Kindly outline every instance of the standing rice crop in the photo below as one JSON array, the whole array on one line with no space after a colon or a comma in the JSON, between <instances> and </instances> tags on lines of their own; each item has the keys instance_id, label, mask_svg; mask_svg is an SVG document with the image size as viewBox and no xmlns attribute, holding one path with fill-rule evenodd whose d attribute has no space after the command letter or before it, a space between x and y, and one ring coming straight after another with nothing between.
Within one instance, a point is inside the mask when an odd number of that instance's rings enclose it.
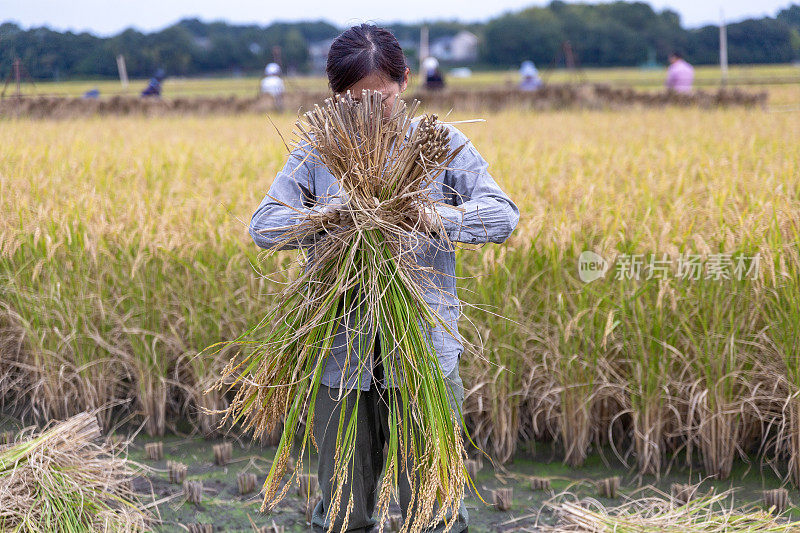
<instances>
[{"instance_id":1,"label":"standing rice crop","mask_svg":"<svg viewBox=\"0 0 800 533\"><path fill-rule=\"evenodd\" d=\"M518 262L529 260L522 254L507 254L506 247L491 247L481 250L482 262L467 269L463 262L459 263L456 274L462 282L460 290L469 294L481 306L471 306L464 311L472 327L466 328L464 335L486 356L463 359L459 366L472 377L472 384L464 397L464 416L469 426L471 439L495 460L505 462L514 455L519 437L526 382L534 372L529 371L526 356L534 329L529 324L539 311L525 305L519 297L528 293L539 278L539 273L530 277L517 276L513 274L519 267Z\"/></svg>"},{"instance_id":2,"label":"standing rice crop","mask_svg":"<svg viewBox=\"0 0 800 533\"><path fill-rule=\"evenodd\" d=\"M778 429L773 443L776 457L788 458L789 477L796 486L800 486L800 255L798 248L800 241L800 228L797 221L789 219L783 231L774 231L770 237L771 243L778 251L775 259L773 283L764 285L765 296L763 310L768 326L761 336L764 351L767 356L758 362L758 380L761 390L761 408L768 414L768 418Z\"/></svg>"},{"instance_id":3,"label":"standing rice crop","mask_svg":"<svg viewBox=\"0 0 800 533\"><path fill-rule=\"evenodd\" d=\"M232 359L219 384L230 377L238 388L226 416L259 434L271 431L280 419L285 418L283 433L265 485L264 508L274 505L288 490L289 484L279 488L301 419L305 419L299 454L305 453L314 422L314 404L334 338L341 327L346 331L348 352L358 354L356 364L348 357L339 388L355 386L355 406L350 415L342 408L338 422L331 509L346 508L345 525L352 502L351 495L343 493L351 476L359 474L352 470L362 370L372 364L376 331L380 331L381 359L387 377L390 437L388 444L388 461L377 504L379 518L386 518L391 495L400 475L408 478L412 493L410 520L403 525L404 531L419 531L449 515L455 517L467 479L459 414L450 409L449 392L430 337L434 328L452 333L444 320L425 303L423 292L434 289L432 268L419 266L415 256L427 246L452 246L440 221L432 223L422 212L435 207L428 184L461 150L450 148L448 129L431 114L414 121L417 102L409 107L398 99L387 118L383 116L380 94L365 92L360 101L349 95L331 98L304 115L297 125L298 145L308 157L325 165L339 182L343 207L334 211L316 210L300 215L298 225L279 229L277 250L291 244L314 242L301 274L280 293L277 306L263 321L236 341L249 348L244 360ZM439 239L429 237L433 231L443 236Z\"/></svg>"},{"instance_id":4,"label":"standing rice crop","mask_svg":"<svg viewBox=\"0 0 800 533\"><path fill-rule=\"evenodd\" d=\"M625 344L628 384L627 388L632 418L633 443L639 472L643 474L659 475L665 455L665 432L670 425L674 426L674 411L671 404L671 378L682 366L675 364L675 354L680 332L675 314L677 305L669 280L653 278L644 282L631 298L624 301L626 326L623 330L628 338Z\"/></svg>"},{"instance_id":5,"label":"standing rice crop","mask_svg":"<svg viewBox=\"0 0 800 533\"><path fill-rule=\"evenodd\" d=\"M618 323L614 317L615 309L609 297L598 297L591 285L573 288L574 280L564 280L569 289L556 295L552 311L552 324L544 357L552 359L551 367L554 371L560 398L558 425L564 453L564 462L573 467L580 467L586 459L592 440L598 436L597 409L602 399L610 399L612 386L610 357L615 351L612 335Z\"/></svg>"},{"instance_id":6,"label":"standing rice crop","mask_svg":"<svg viewBox=\"0 0 800 533\"><path fill-rule=\"evenodd\" d=\"M690 355L691 380L683 384L681 395L686 403L686 430L690 433L687 441L688 459L695 445L699 448L705 473L725 480L730 474L735 455L742 452L743 415L752 391L746 386L752 375L752 345L758 321L758 307L753 301L755 293L749 280L732 280L717 281L703 278L696 281L686 297L693 310L680 318L682 332L686 346L681 349Z\"/></svg>"}]
</instances>

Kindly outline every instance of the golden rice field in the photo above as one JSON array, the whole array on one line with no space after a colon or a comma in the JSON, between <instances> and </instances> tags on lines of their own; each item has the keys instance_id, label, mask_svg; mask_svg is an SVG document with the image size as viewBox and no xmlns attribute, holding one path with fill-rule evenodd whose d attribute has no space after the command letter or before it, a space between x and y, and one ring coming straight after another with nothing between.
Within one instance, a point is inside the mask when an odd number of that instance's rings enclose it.
<instances>
[{"instance_id":1,"label":"golden rice field","mask_svg":"<svg viewBox=\"0 0 800 533\"><path fill-rule=\"evenodd\" d=\"M469 428L475 441L502 462L530 441L555 441L564 461L578 467L592 448L611 447L622 462L648 474L660 474L671 461L692 461L710 475L726 478L735 457L747 455L800 484L800 142L798 113L769 113L759 110L640 109L624 111L506 112L484 116L487 122L461 126L488 161L493 175L520 207L522 220L507 244L460 251L461 296L469 305L461 330L476 348L462 358ZM106 417L144 421L149 434L160 434L188 421L204 433L214 432L217 421L199 408L225 405L225 397L201 393L217 377L229 354L197 356L201 348L236 335L263 316L278 285L272 274L291 262L291 252L261 259L247 232L247 222L287 155L281 139L263 116L232 117L104 118L57 121L10 120L0 123L0 399L4 407L33 419L63 418L88 408L114 403ZM620 265L637 254L667 256L660 276L618 276ZM611 265L605 277L586 283L579 278L578 257L586 249L602 255ZM681 275L680 254L695 254L702 268L697 280ZM744 276L733 275L741 256L761 261ZM274 118L283 134L291 132L293 116Z\"/></svg>"}]
</instances>

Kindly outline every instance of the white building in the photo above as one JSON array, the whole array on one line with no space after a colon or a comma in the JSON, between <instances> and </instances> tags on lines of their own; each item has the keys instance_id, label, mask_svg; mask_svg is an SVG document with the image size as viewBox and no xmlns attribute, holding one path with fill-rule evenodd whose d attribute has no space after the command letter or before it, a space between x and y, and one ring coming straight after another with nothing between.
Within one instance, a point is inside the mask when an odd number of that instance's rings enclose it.
<instances>
[{"instance_id":1,"label":"white building","mask_svg":"<svg viewBox=\"0 0 800 533\"><path fill-rule=\"evenodd\" d=\"M478 50L478 37L474 34L463 29L462 31L453 36L440 38L432 42L430 46L430 54L442 61L456 63L471 62L477 60Z\"/></svg>"},{"instance_id":2,"label":"white building","mask_svg":"<svg viewBox=\"0 0 800 533\"><path fill-rule=\"evenodd\" d=\"M327 62L327 58L329 51L334 39L324 39L326 40L317 41L310 43L308 48L310 61L311 61L311 67L313 71L318 73L325 72Z\"/></svg>"}]
</instances>

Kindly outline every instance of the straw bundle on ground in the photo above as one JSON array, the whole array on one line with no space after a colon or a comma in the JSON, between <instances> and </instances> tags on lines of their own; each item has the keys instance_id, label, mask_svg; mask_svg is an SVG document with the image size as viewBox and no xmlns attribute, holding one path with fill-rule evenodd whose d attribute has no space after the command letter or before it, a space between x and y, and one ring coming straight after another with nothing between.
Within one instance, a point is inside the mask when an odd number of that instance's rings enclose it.
<instances>
[{"instance_id":1,"label":"straw bundle on ground","mask_svg":"<svg viewBox=\"0 0 800 533\"><path fill-rule=\"evenodd\" d=\"M653 497L633 500L617 508L607 509L594 500L587 500L581 503L565 502L554 506L561 519L556 527L545 527L544 531L574 531L603 533L607 532L668 533L687 533L746 532L757 531L779 533L798 531L800 522L792 521L757 508L734 509L730 502L731 490L690 499L686 504L677 505L668 498Z\"/></svg>"},{"instance_id":2,"label":"straw bundle on ground","mask_svg":"<svg viewBox=\"0 0 800 533\"><path fill-rule=\"evenodd\" d=\"M146 517L131 489L130 482L134 473L127 461L120 456L112 443L96 444L100 429L95 416L88 413L81 413L40 433L29 432L22 435L14 445L0 450L0 531L47 532L144 531Z\"/></svg>"},{"instance_id":3,"label":"straw bundle on ground","mask_svg":"<svg viewBox=\"0 0 800 533\"><path fill-rule=\"evenodd\" d=\"M249 348L244 361L232 360L219 384L232 377L238 391L226 415L260 435L271 430L284 418L284 430L265 487L264 508L272 506L287 493L290 482L278 491L301 419L305 419L300 451L302 457L312 432L314 401L338 327L346 328L350 351L358 354L358 366L343 369L342 388L352 376L357 376L354 391L358 403L362 370L372 362L376 331L380 331L381 358L387 380L397 385L388 389L391 435L385 476L379 492L378 512L381 523L388 512L390 496L399 476L408 476L415 498L410 504L416 511L404 526L406 531L419 531L450 513L455 516L468 477L464 464L465 454L459 425L461 414L452 412L442 370L429 339L429 327L450 328L425 302L422 295L436 272L418 265L414 256L420 246L451 246L441 222L433 223L422 213L435 207L427 185L459 152L449 148L449 130L432 115L413 120L418 102L409 107L398 99L388 118L383 115L380 94L365 92L360 101L348 95L329 99L297 121L299 147L330 170L340 183L342 206L335 211L317 210L301 214L298 225L282 228L276 249L313 241L312 260L306 261L302 272L277 298L278 305L267 318L236 341ZM343 491L353 473L350 467L355 447L356 409L348 420L343 408L339 420L331 510L351 500ZM439 241L429 236L434 230L441 236Z\"/></svg>"}]
</instances>

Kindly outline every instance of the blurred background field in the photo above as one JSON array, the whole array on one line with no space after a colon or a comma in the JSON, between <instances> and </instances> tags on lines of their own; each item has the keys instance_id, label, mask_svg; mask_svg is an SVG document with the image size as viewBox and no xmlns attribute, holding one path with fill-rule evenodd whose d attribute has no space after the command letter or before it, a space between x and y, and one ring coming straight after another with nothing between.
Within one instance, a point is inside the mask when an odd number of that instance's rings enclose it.
<instances>
[{"instance_id":1,"label":"blurred background field","mask_svg":"<svg viewBox=\"0 0 800 533\"><path fill-rule=\"evenodd\" d=\"M789 64L776 65L733 65L729 67L727 86L754 91L768 90L771 104L800 103L800 66ZM541 72L543 81L551 83L572 83L579 82L607 84L616 87L628 87L640 90L651 91L663 89L664 71L660 69L623 68L591 68L581 69L580 73L563 69L551 69L543 68ZM242 77L234 78L168 78L164 83L165 95L171 98L205 96L226 96L249 97L257 96L259 77ZM33 84L23 84L21 88L24 95L79 97L91 89L98 89L102 98L117 95L137 95L140 88L146 85L147 80L131 80L129 88L125 90L117 80L79 80L58 82L39 82ZM452 77L447 80L452 89L506 89L517 86L519 73L515 69L506 71L477 71L467 78ZM323 92L327 90L327 79L322 75L289 76L285 80L288 91L306 91ZM719 66L697 66L695 84L700 90L714 90L722 86ZM420 85L419 77L413 75L408 90L418 89Z\"/></svg>"}]
</instances>

